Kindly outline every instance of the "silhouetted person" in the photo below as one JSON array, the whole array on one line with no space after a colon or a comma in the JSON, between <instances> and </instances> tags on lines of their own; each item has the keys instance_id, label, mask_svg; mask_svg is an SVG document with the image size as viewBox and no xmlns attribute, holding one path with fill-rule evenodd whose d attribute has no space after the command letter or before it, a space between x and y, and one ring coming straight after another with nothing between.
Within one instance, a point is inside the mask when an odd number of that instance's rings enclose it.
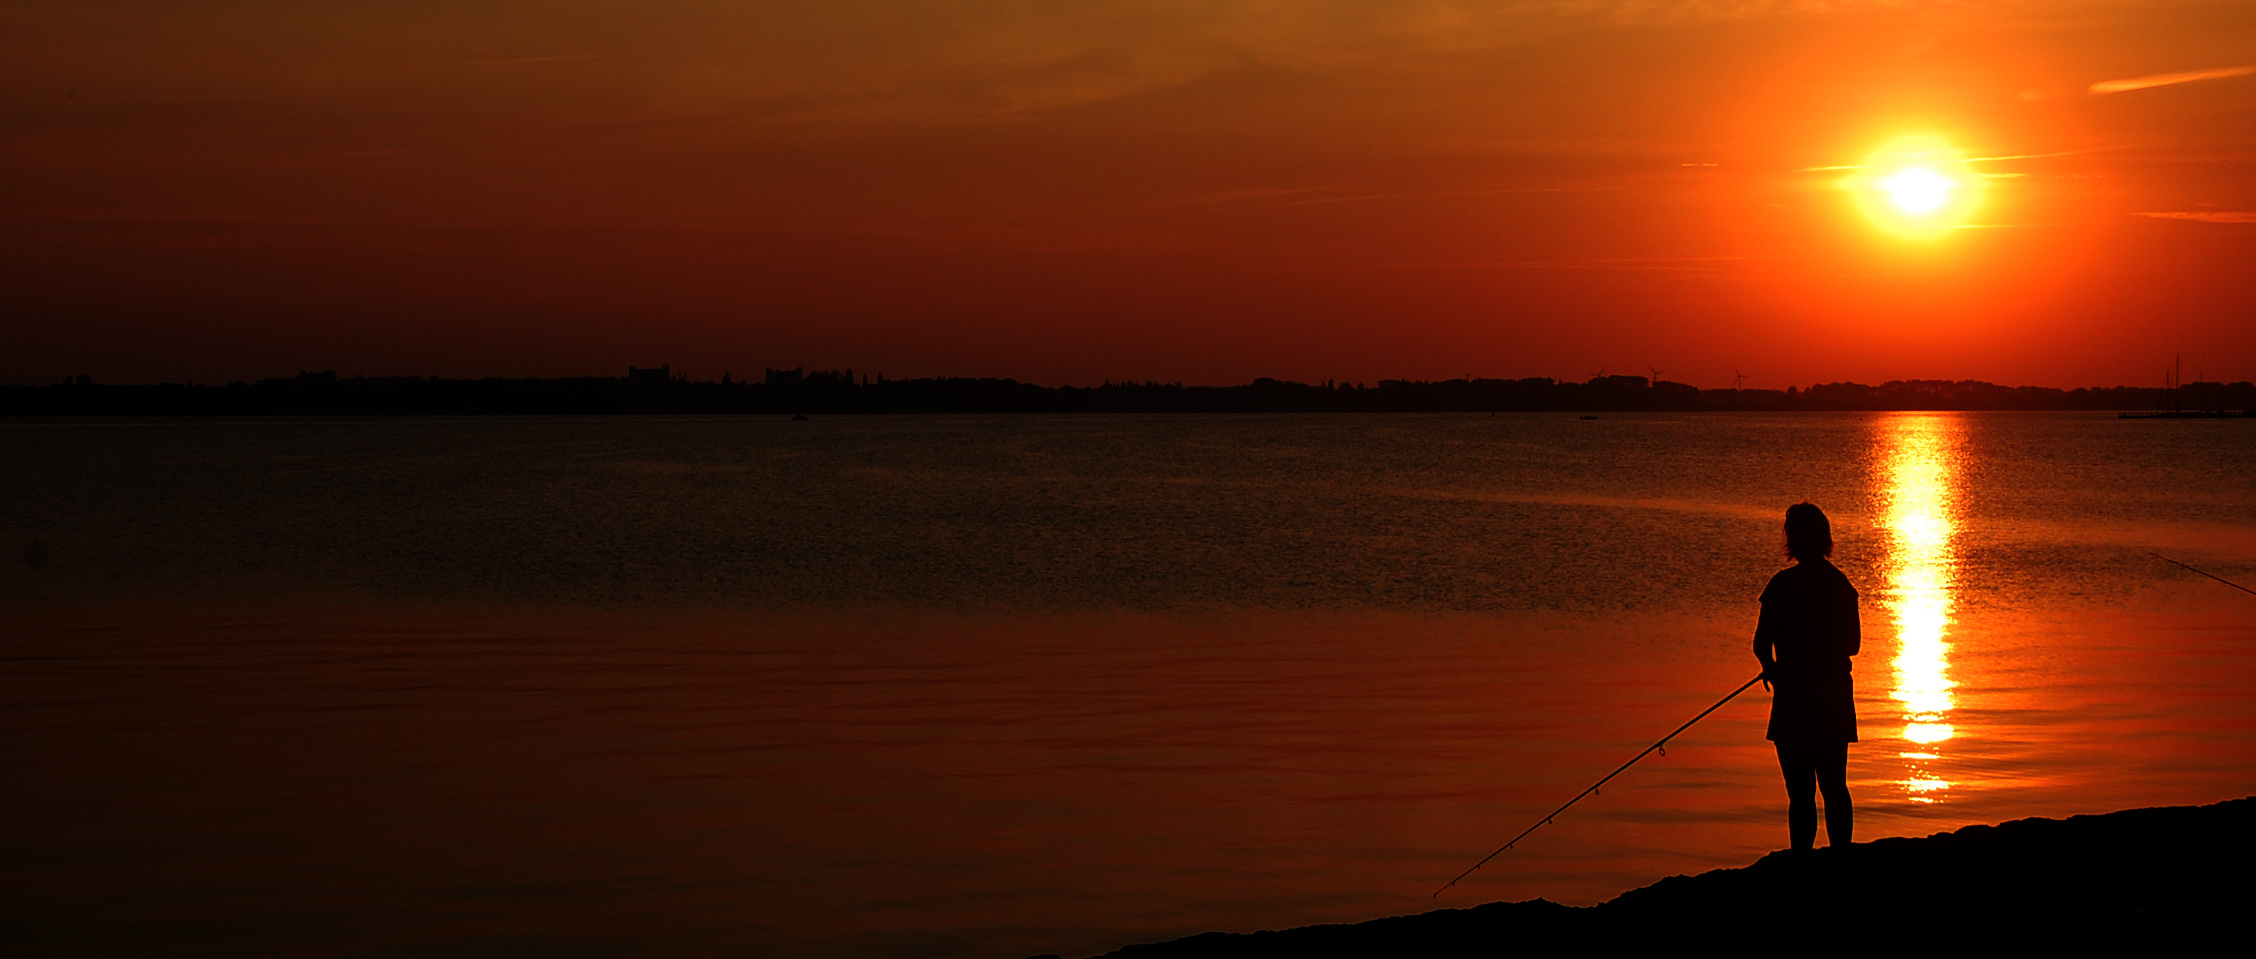
<instances>
[{"instance_id":1,"label":"silhouetted person","mask_svg":"<svg viewBox=\"0 0 2256 959\"><path fill-rule=\"evenodd\" d=\"M1823 791L1829 845L1844 846L1852 842L1853 814L1845 777L1847 745L1857 740L1850 660L1862 645L1856 590L1828 559L1833 547L1829 521L1818 507L1806 502L1788 508L1785 517L1786 552L1797 564L1777 573L1766 587L1752 647L1774 696L1767 738L1774 742L1789 796L1788 819L1793 850L1807 850L1813 847L1817 826L1815 792Z\"/></svg>"}]
</instances>

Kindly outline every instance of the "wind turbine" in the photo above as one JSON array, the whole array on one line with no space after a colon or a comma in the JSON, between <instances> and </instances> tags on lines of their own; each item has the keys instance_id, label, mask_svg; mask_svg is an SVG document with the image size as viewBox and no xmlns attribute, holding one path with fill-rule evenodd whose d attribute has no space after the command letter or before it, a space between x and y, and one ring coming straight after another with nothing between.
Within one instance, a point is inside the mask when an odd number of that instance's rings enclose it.
<instances>
[{"instance_id":1,"label":"wind turbine","mask_svg":"<svg viewBox=\"0 0 2256 959\"><path fill-rule=\"evenodd\" d=\"M1734 382L1734 390L1737 391L1743 388L1743 382L1747 377L1740 371L1738 367L1734 366L1735 377Z\"/></svg>"},{"instance_id":2,"label":"wind turbine","mask_svg":"<svg viewBox=\"0 0 2256 959\"><path fill-rule=\"evenodd\" d=\"M1667 371L1649 367L1648 368L1651 375L1650 385L1657 386L1660 381L1661 375Z\"/></svg>"}]
</instances>

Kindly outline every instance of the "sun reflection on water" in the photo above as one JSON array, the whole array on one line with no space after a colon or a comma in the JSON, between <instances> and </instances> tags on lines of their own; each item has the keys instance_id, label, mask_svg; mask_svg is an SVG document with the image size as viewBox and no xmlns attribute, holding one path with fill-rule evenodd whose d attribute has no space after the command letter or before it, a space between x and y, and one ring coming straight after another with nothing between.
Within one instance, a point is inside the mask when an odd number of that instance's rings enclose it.
<instances>
[{"instance_id":1,"label":"sun reflection on water","mask_svg":"<svg viewBox=\"0 0 2256 959\"><path fill-rule=\"evenodd\" d=\"M1902 705L1903 740L1918 747L1898 753L1907 766L1902 783L1911 801L1930 803L1942 800L1953 783L1937 771L1943 759L1940 747L1957 733L1950 719L1954 685L1949 676L1949 639L1955 571L1953 539L1956 530L1953 494L1959 482L1958 421L1951 416L1909 415L1888 417L1881 422L1883 501L1880 523L1890 542L1884 562L1886 585L1882 603L1892 615L1898 639L1892 698Z\"/></svg>"}]
</instances>

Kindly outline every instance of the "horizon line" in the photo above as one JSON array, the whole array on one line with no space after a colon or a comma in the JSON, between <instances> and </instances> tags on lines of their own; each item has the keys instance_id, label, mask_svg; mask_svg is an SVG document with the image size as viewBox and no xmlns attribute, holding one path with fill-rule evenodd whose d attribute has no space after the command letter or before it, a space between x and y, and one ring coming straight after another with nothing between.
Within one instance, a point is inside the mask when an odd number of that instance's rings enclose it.
<instances>
[{"instance_id":1,"label":"horizon line","mask_svg":"<svg viewBox=\"0 0 2256 959\"><path fill-rule=\"evenodd\" d=\"M1456 383L1528 383L1546 381L1555 386L1587 386L1607 381L1635 380L1652 389L1666 385L1706 392L1784 392L1830 386L1884 388L1893 385L1926 384L2048 390L2183 389L2203 385L2218 386L2255 385L2251 380L2194 380L2162 385L2058 386L2039 384L2007 384L1973 378L1905 377L1870 383L1847 379L1769 386L1731 386L1701 387L1685 382L1637 374L1599 374L1583 379L1537 375L1518 376L1466 374L1454 377L1426 379L1398 376L1366 381L1331 378L1310 382L1260 375L1240 383L1189 383L1182 380L1106 379L1089 386L1066 383L1051 385L1009 376L953 374L887 378L883 373L865 373L855 380L853 367L823 369L762 367L762 377L737 378L725 370L719 378L697 379L672 372L670 363L652 367L628 366L625 374L481 375L340 373L335 370L301 370L294 375L198 382L194 379L126 382L99 382L87 374L69 374L60 381L0 383L0 389L38 389L54 387L144 387L219 388L271 383L391 380L482 382L613 380L736 386L776 385L777 374L788 374L792 380L829 379L854 387L937 381L994 381L1051 390L1089 390L1106 388L1245 389L1267 384L1318 389L1344 388L1372 389L1384 384L1433 385Z\"/></svg>"}]
</instances>

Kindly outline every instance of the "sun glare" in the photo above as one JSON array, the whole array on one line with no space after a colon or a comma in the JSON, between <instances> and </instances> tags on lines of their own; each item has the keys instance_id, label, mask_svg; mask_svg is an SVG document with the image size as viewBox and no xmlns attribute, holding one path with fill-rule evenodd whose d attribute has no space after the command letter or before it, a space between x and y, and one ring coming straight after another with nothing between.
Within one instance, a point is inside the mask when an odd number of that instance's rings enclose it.
<instances>
[{"instance_id":1,"label":"sun glare","mask_svg":"<svg viewBox=\"0 0 2256 959\"><path fill-rule=\"evenodd\" d=\"M1956 183L1924 166L1914 166L1882 179L1881 186L1886 190L1893 205L1903 213L1918 216L1931 214L1944 207Z\"/></svg>"},{"instance_id":2,"label":"sun glare","mask_svg":"<svg viewBox=\"0 0 2256 959\"><path fill-rule=\"evenodd\" d=\"M1958 490L1961 480L1959 421L1947 416L1906 414L1879 420L1883 456L1880 522L1889 543L1883 566L1887 578L1880 604L1891 612L1897 629L1894 699L1900 703L1904 742L1918 746L1899 753L1908 766L1903 784L1912 803L1936 803L1946 798L1953 782L1943 776L1945 747L1960 732L1953 721L1956 683L1951 678L1952 627L1959 562L1954 542L1958 528Z\"/></svg>"},{"instance_id":3,"label":"sun glare","mask_svg":"<svg viewBox=\"0 0 2256 959\"><path fill-rule=\"evenodd\" d=\"M1921 237L1935 236L1961 226L1978 203L1981 179L1969 169L1958 151L1933 138L1914 138L1896 141L1875 154L1841 185L1855 195L1869 218L1880 228L1902 236Z\"/></svg>"}]
</instances>

